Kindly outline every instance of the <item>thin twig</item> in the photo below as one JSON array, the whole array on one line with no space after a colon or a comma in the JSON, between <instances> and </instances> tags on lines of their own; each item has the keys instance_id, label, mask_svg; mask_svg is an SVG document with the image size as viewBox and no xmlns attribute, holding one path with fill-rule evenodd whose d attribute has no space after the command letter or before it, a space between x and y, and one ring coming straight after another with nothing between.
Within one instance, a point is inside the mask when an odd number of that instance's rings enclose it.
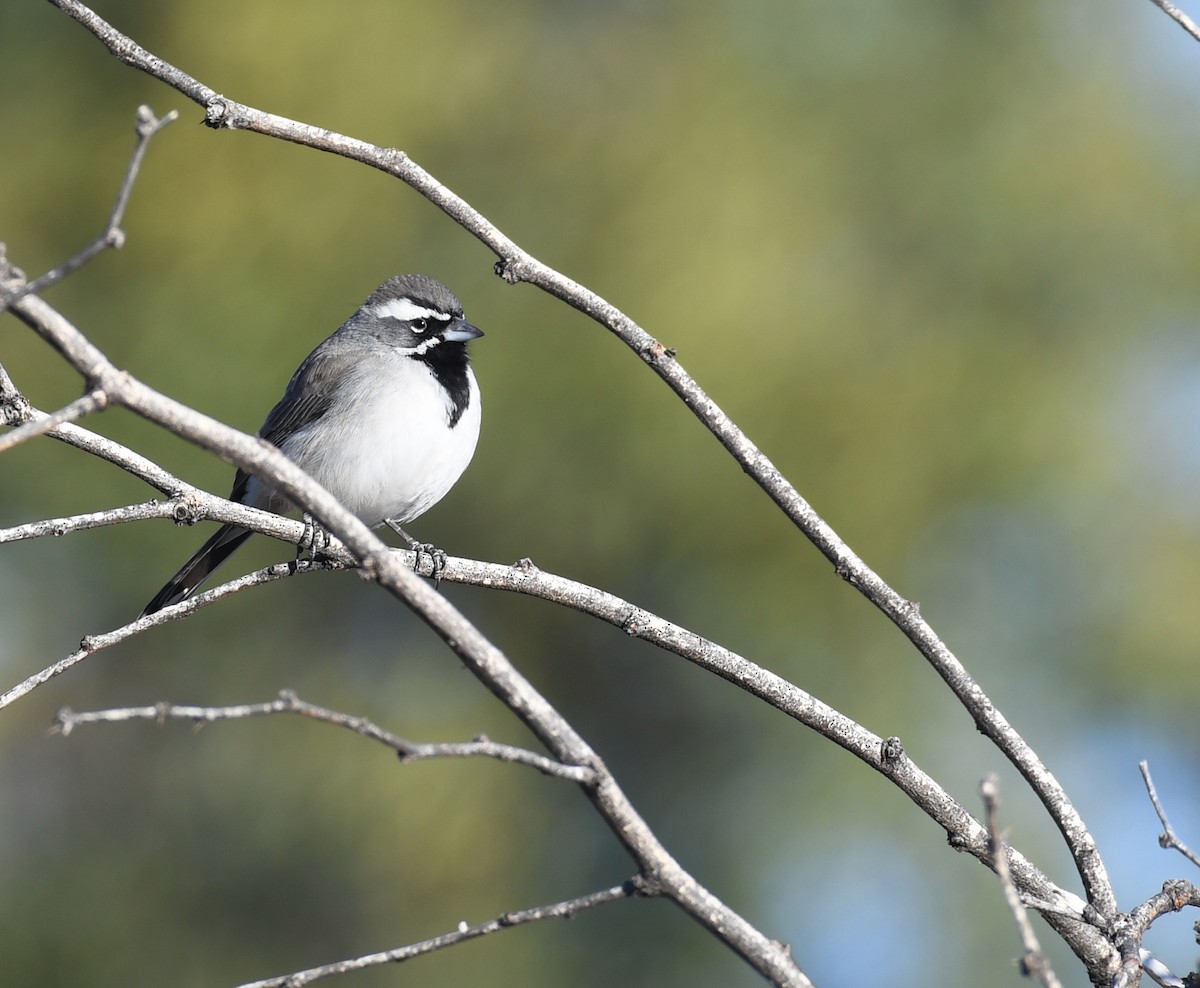
<instances>
[{"instance_id":1,"label":"thin twig","mask_svg":"<svg viewBox=\"0 0 1200 988\"><path fill-rule=\"evenodd\" d=\"M172 110L159 119L148 106L144 105L138 107L135 129L137 140L107 223L99 236L75 255L31 282L22 285L12 286L0 293L0 313L22 298L38 293L63 279L109 248L118 249L123 245L124 239L121 223L150 140L160 131L178 117L177 111Z\"/></svg>"},{"instance_id":2,"label":"thin twig","mask_svg":"<svg viewBox=\"0 0 1200 988\"><path fill-rule=\"evenodd\" d=\"M76 532L149 519L169 519L180 525L191 525L205 520L242 526L269 537L298 545L306 531L302 522L226 499L193 487L187 492L166 500L157 500L75 515L40 520L0 529L0 544L50 536L59 537ZM327 546L322 549L322 557L347 565L353 564L353 559L338 540L331 537Z\"/></svg>"},{"instance_id":3,"label":"thin twig","mask_svg":"<svg viewBox=\"0 0 1200 988\"><path fill-rule=\"evenodd\" d=\"M1056 777L1048 769L926 621L915 604L896 591L861 560L676 360L675 353L608 301L530 255L470 205L400 151L382 147L270 113L231 100L144 49L76 0L49 0L89 30L121 61L166 83L204 108L208 125L218 129L247 130L308 146L367 164L405 182L466 229L498 255L497 273L510 283L528 282L585 314L617 336L668 385L740 465L810 541L829 559L838 575L862 593L898 627L930 663L977 724L1015 766L1041 800L1067 844L1092 905L1103 917L1116 914L1116 897L1092 835Z\"/></svg>"},{"instance_id":4,"label":"thin twig","mask_svg":"<svg viewBox=\"0 0 1200 988\"><path fill-rule=\"evenodd\" d=\"M1179 838L1168 820L1165 810L1159 798L1146 760L1141 760L1138 765L1154 809L1164 829L1158 840L1160 846L1164 849L1174 848L1182 854L1194 865L1200 867L1200 857L1194 852Z\"/></svg>"},{"instance_id":5,"label":"thin twig","mask_svg":"<svg viewBox=\"0 0 1200 988\"><path fill-rule=\"evenodd\" d=\"M1200 28L1183 12L1168 0L1150 0L1160 9L1179 24L1195 40L1200 41Z\"/></svg>"},{"instance_id":6,"label":"thin twig","mask_svg":"<svg viewBox=\"0 0 1200 988\"><path fill-rule=\"evenodd\" d=\"M163 493L170 495L182 495L196 490L146 457L119 443L78 426L67 423L52 428L47 432L47 436L112 463ZM0 424L19 426L24 423L46 417L46 413L35 408L15 386L2 365L0 365ZM0 257L0 285L4 281L5 263Z\"/></svg>"},{"instance_id":7,"label":"thin twig","mask_svg":"<svg viewBox=\"0 0 1200 988\"><path fill-rule=\"evenodd\" d=\"M470 742L444 743L420 743L410 741L386 730L368 719L337 711L301 700L293 691L283 690L274 700L261 703L218 706L184 705L164 702L146 706L108 709L84 712L62 708L55 717L55 730L65 736L81 724L126 722L136 720L149 720L161 723L167 720L184 720L197 724L281 714L293 714L346 729L391 748L404 762L445 758L485 757L534 768L545 775L581 784L590 784L595 778L594 770L585 766L568 765L527 749L496 742L481 736Z\"/></svg>"},{"instance_id":8,"label":"thin twig","mask_svg":"<svg viewBox=\"0 0 1200 988\"><path fill-rule=\"evenodd\" d=\"M87 636L82 640L79 648L66 657L30 676L0 695L0 710L10 705L44 684L68 671L98 652L124 641L149 627L166 622L181 609L194 609L208 605L224 597L241 591L249 587L288 577L297 571L316 566L331 567L333 563L281 563L252 573L197 595L185 602L144 617L107 633Z\"/></svg>"},{"instance_id":9,"label":"thin twig","mask_svg":"<svg viewBox=\"0 0 1200 988\"><path fill-rule=\"evenodd\" d=\"M31 419L18 427L0 437L0 454L30 439L49 432L66 423L75 421L107 406L107 396L101 391L93 390L51 414Z\"/></svg>"},{"instance_id":10,"label":"thin twig","mask_svg":"<svg viewBox=\"0 0 1200 988\"><path fill-rule=\"evenodd\" d=\"M44 537L61 537L74 532L95 529L145 519L176 518L178 511L173 501L155 500L148 502L76 515L40 520L6 528L0 528L0 544L15 542Z\"/></svg>"},{"instance_id":11,"label":"thin twig","mask_svg":"<svg viewBox=\"0 0 1200 988\"><path fill-rule=\"evenodd\" d=\"M1021 961L1021 971L1027 977L1038 981L1048 988L1061 988L1061 985L1042 949L1011 876L1009 864L1009 849L1001 835L998 824L999 788L998 777L990 773L980 784L980 792L984 803L989 839L989 845L993 866L1002 888L1006 902L1019 930L1024 951Z\"/></svg>"},{"instance_id":12,"label":"thin twig","mask_svg":"<svg viewBox=\"0 0 1200 988\"><path fill-rule=\"evenodd\" d=\"M418 956L527 923L556 918L570 918L588 909L636 896L655 894L641 879L635 878L607 889L552 904L509 912L472 927L463 921L455 931L402 947L241 985L239 988L299 988L322 978L392 963L400 963Z\"/></svg>"}]
</instances>

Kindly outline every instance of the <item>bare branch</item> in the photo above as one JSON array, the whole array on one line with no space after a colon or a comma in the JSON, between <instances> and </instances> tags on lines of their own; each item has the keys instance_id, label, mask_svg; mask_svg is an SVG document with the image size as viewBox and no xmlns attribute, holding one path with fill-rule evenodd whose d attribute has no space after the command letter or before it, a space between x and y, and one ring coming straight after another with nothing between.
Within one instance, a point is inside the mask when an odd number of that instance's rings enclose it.
<instances>
[{"instance_id":1,"label":"bare branch","mask_svg":"<svg viewBox=\"0 0 1200 988\"><path fill-rule=\"evenodd\" d=\"M0 544L51 535L57 537L71 532L148 518L168 517L180 525L191 525L204 519L240 525L270 537L297 544L305 529L301 522L225 499L187 483L131 449L90 431L71 424L58 424L45 430L48 436L112 463L170 497L168 501L158 501L66 517L42 520L0 530ZM16 425L23 423L41 423L52 418L31 405L0 365L0 421ZM326 548L325 555L347 565L354 560L336 539ZM0 451L6 448L3 442L22 430L18 429L0 438ZM6 270L0 262L0 284Z\"/></svg>"},{"instance_id":2,"label":"bare branch","mask_svg":"<svg viewBox=\"0 0 1200 988\"><path fill-rule=\"evenodd\" d=\"M172 620L182 609L194 610L252 586L281 579L315 566L329 568L337 564L300 562L278 564L226 583L196 596L184 603L149 615L105 634L89 635L82 640L79 649L52 665L32 675L0 695L0 709L7 707L50 680L68 671L94 654L126 640L146 628Z\"/></svg>"},{"instance_id":3,"label":"bare branch","mask_svg":"<svg viewBox=\"0 0 1200 988\"><path fill-rule=\"evenodd\" d=\"M0 313L25 296L39 293L77 270L106 249L122 247L125 236L120 226L150 140L165 126L177 119L178 114L174 109L159 119L147 105L138 107L135 129L137 140L111 213L104 229L98 237L74 256L31 282L7 287L0 295Z\"/></svg>"},{"instance_id":4,"label":"bare branch","mask_svg":"<svg viewBox=\"0 0 1200 988\"><path fill-rule=\"evenodd\" d=\"M488 246L498 256L497 273L510 283L527 282L574 307L616 335L668 385L758 485L835 567L835 571L885 613L922 653L985 733L1015 766L1041 800L1066 841L1093 907L1103 916L1116 915L1116 896L1091 834L1059 782L1006 719L927 622L921 618L918 606L898 593L858 557L675 359L675 351L664 345L608 301L528 254L471 206L397 149L383 148L232 101L140 47L77 0L49 1L82 24L123 62L168 84L206 109L206 123L215 128L253 131L346 157L388 173L405 182Z\"/></svg>"},{"instance_id":5,"label":"bare branch","mask_svg":"<svg viewBox=\"0 0 1200 988\"><path fill-rule=\"evenodd\" d=\"M65 423L74 421L106 407L107 403L107 396L101 391L94 390L77 399L55 413L31 419L24 424L0 437L0 454L27 440L46 433Z\"/></svg>"},{"instance_id":6,"label":"bare branch","mask_svg":"<svg viewBox=\"0 0 1200 988\"><path fill-rule=\"evenodd\" d=\"M728 649L607 592L540 570L526 559L512 566L448 557L442 577L445 581L526 594L576 609L683 658L723 678L833 741L887 778L944 830L953 846L989 866L992 859L986 829L894 743L890 755L878 736L787 680ZM221 585L105 635L90 636L79 651L0 696L1 709L87 657L154 625L184 618L233 593L295 574L315 572L342 566L340 545L332 543L328 551L339 553L339 560L275 565ZM1099 934L1081 925L1085 904L1076 896L1058 886L1016 850L1010 849L1011 867L1023 894L1049 919L1072 928L1072 943L1091 937L1100 950ZM411 550L393 550L407 568L419 563ZM297 529L291 541L298 539L302 524L271 517ZM220 521L231 520L227 511L208 515ZM431 566L424 560L421 572L428 577ZM143 717L160 708L139 708ZM221 501L233 511L242 507ZM189 717L198 708L187 708Z\"/></svg>"},{"instance_id":7,"label":"bare branch","mask_svg":"<svg viewBox=\"0 0 1200 988\"><path fill-rule=\"evenodd\" d=\"M399 948L241 985L239 988L299 988L322 978L392 963L398 963L473 939L527 923L554 918L570 918L585 910L635 896L654 894L639 877L610 888L549 905L510 912L475 926L469 926L464 920L455 931Z\"/></svg>"},{"instance_id":8,"label":"bare branch","mask_svg":"<svg viewBox=\"0 0 1200 988\"><path fill-rule=\"evenodd\" d=\"M143 503L72 516L40 520L0 530L0 544L21 541L48 536L60 537L73 532L94 529L139 520L155 518L172 518L176 516L175 503L168 501L157 500Z\"/></svg>"},{"instance_id":9,"label":"bare branch","mask_svg":"<svg viewBox=\"0 0 1200 988\"><path fill-rule=\"evenodd\" d=\"M171 399L121 371L71 323L39 297L29 295L12 305L14 314L51 343L88 380L108 394L111 400L234 462L240 468L263 478L339 537L368 576L405 603L433 629L483 684L513 711L560 762L592 767L596 783L581 788L647 880L661 885L664 894L728 946L771 983L780 986L806 986L810 983L786 950L724 904L678 863L638 813L595 751L569 723L514 667L505 655L440 594L406 566L360 520L272 445L240 432ZM26 693L39 683L28 680L17 689ZM86 648L72 657L77 662L86 657ZM126 630L141 630L137 621ZM0 702L14 698L12 690ZM54 667L53 676L66 669Z\"/></svg>"},{"instance_id":10,"label":"bare branch","mask_svg":"<svg viewBox=\"0 0 1200 988\"><path fill-rule=\"evenodd\" d=\"M1200 28L1181 10L1168 0L1150 0L1180 25L1195 40L1200 41Z\"/></svg>"},{"instance_id":11,"label":"bare branch","mask_svg":"<svg viewBox=\"0 0 1200 988\"><path fill-rule=\"evenodd\" d=\"M62 424L48 430L48 436L112 463L158 490L169 495L180 495L198 490L163 469L151 460L112 440L72 424ZM0 424L17 425L45 417L45 413L33 407L15 386L0 364ZM6 269L4 260L0 257L0 283L4 278Z\"/></svg>"},{"instance_id":12,"label":"bare branch","mask_svg":"<svg viewBox=\"0 0 1200 988\"><path fill-rule=\"evenodd\" d=\"M987 864L990 859L985 829L939 785L908 759L890 761L881 756L882 739L794 684L730 650L612 594L538 569L529 559L510 566L450 557L441 576L443 580L535 596L601 619L628 634L676 654L734 684L822 734L889 778L946 832L953 844ZM183 523L203 519L239 524L295 544L303 531L302 523L246 507L198 490L184 497L66 518L40 521L0 531L0 544L22 538L52 535L143 518L170 517ZM334 558L323 563L281 564L252 573L107 634L90 636L77 652L29 678L0 697L0 709L99 651L157 624L186 617L228 595L299 572L311 572L353 564L353 559L336 540L325 551ZM1017 854L1017 869L1022 889L1043 904L1043 910L1078 921L1083 914L1080 900L1049 881L1036 867ZM408 569L419 563L409 550L392 550ZM418 571L429 576L428 564Z\"/></svg>"},{"instance_id":13,"label":"bare branch","mask_svg":"<svg viewBox=\"0 0 1200 988\"><path fill-rule=\"evenodd\" d=\"M146 519L170 519L178 525L190 525L206 520L243 526L263 535L296 545L301 541L305 530L301 521L244 505L193 487L189 492L166 500L158 500L76 515L35 521L0 530L0 544L48 536L59 537L70 533ZM327 546L322 549L322 556L343 566L352 564L354 560L339 541L331 538Z\"/></svg>"},{"instance_id":14,"label":"bare branch","mask_svg":"<svg viewBox=\"0 0 1200 988\"><path fill-rule=\"evenodd\" d=\"M1143 936L1156 919L1168 913L1179 911L1186 907L1200 907L1200 888L1184 880L1167 880L1159 892L1137 907L1121 920L1112 938L1122 961L1112 981L1113 988L1131 988L1137 984L1143 969L1161 984L1183 987L1183 983L1142 947Z\"/></svg>"},{"instance_id":15,"label":"bare branch","mask_svg":"<svg viewBox=\"0 0 1200 988\"><path fill-rule=\"evenodd\" d=\"M1200 857L1178 838L1167 817L1159 798L1151 776L1147 761L1143 760L1139 762L1139 768L1150 799L1164 829L1163 833L1159 837L1159 846L1165 849L1174 848L1182 854L1194 865L1200 867Z\"/></svg>"},{"instance_id":16,"label":"bare branch","mask_svg":"<svg viewBox=\"0 0 1200 988\"><path fill-rule=\"evenodd\" d=\"M1047 988L1061 988L1061 984L1043 952L1011 876L1009 864L1009 850L1000 833L998 825L999 785L996 774L989 774L980 784L980 792L984 802L989 838L989 847L994 869L1003 890L1005 899L1019 930L1024 951L1021 961L1022 973L1027 977L1040 982Z\"/></svg>"},{"instance_id":17,"label":"bare branch","mask_svg":"<svg viewBox=\"0 0 1200 988\"><path fill-rule=\"evenodd\" d=\"M986 828L906 755L891 758L884 756L882 738L785 678L731 650L606 591L543 571L526 558L510 566L449 556L442 572L442 580L525 594L569 607L608 623L627 634L675 654L733 684L837 744L891 781L947 833L952 845L991 866ZM1083 901L1050 882L1037 868L1013 850L1015 868L1023 893L1044 899L1048 909L1078 922L1082 916Z\"/></svg>"},{"instance_id":18,"label":"bare branch","mask_svg":"<svg viewBox=\"0 0 1200 988\"><path fill-rule=\"evenodd\" d=\"M160 723L170 720L185 720L197 724L280 714L293 714L346 729L387 746L396 752L403 762L444 758L485 757L534 768L546 775L581 784L590 784L595 781L595 774L589 767L564 764L527 749L496 742L481 736L470 742L448 743L419 743L410 741L386 730L368 719L333 710L301 700L293 691L283 690L275 700L262 703L219 706L182 705L163 702L148 706L79 712L63 707L55 717L55 730L66 736L81 724L126 722L136 720L150 720Z\"/></svg>"}]
</instances>

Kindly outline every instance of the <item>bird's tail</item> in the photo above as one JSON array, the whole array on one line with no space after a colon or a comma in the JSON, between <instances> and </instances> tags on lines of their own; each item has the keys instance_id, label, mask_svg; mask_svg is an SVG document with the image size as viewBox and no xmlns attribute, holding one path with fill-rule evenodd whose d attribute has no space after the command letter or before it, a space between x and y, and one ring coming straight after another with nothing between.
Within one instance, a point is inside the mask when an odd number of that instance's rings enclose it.
<instances>
[{"instance_id":1,"label":"bird's tail","mask_svg":"<svg viewBox=\"0 0 1200 988\"><path fill-rule=\"evenodd\" d=\"M183 566L143 609L141 616L152 614L168 606L188 599L217 567L245 541L251 533L248 529L224 524Z\"/></svg>"}]
</instances>

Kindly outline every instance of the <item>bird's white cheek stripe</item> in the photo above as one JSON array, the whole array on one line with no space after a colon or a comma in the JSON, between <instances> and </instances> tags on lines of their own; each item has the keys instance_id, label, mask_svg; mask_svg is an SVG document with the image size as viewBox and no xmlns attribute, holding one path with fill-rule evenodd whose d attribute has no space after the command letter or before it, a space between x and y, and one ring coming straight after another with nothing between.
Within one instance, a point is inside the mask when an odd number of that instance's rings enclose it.
<instances>
[{"instance_id":1,"label":"bird's white cheek stripe","mask_svg":"<svg viewBox=\"0 0 1200 988\"><path fill-rule=\"evenodd\" d=\"M436 346L440 344L442 340L440 336L433 336L424 340L415 347L402 351L409 354L419 356L423 355Z\"/></svg>"},{"instance_id":2,"label":"bird's white cheek stripe","mask_svg":"<svg viewBox=\"0 0 1200 988\"><path fill-rule=\"evenodd\" d=\"M452 318L450 314L429 308L418 304L407 298L396 298L377 304L373 309L373 314L378 318L391 318L403 321L410 321L416 319L428 319L448 321Z\"/></svg>"}]
</instances>

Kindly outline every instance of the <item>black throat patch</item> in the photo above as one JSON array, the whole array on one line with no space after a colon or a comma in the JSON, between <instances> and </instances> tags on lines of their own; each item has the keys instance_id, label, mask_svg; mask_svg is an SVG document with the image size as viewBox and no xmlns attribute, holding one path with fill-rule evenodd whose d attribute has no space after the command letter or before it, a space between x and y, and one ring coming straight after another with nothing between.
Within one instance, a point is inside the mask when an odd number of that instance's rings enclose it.
<instances>
[{"instance_id":1,"label":"black throat patch","mask_svg":"<svg viewBox=\"0 0 1200 988\"><path fill-rule=\"evenodd\" d=\"M468 407L471 399L468 375L469 357L465 343L443 341L414 358L425 363L432 371L436 379L448 393L451 405L449 424L451 428L455 427Z\"/></svg>"}]
</instances>

